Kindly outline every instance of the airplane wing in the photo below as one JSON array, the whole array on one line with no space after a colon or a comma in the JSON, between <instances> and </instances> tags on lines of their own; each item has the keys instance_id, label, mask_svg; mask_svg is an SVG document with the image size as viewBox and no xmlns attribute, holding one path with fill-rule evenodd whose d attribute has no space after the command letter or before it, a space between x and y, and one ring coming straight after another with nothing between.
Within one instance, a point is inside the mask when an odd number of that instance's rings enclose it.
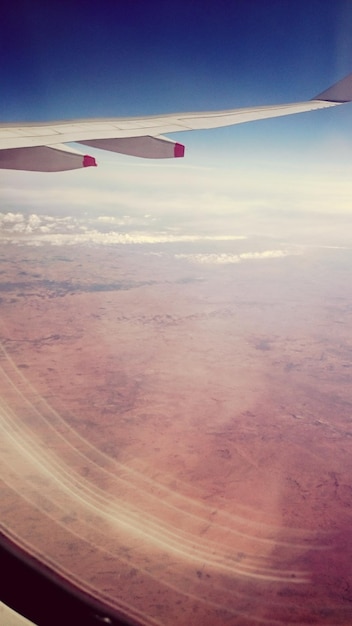
<instances>
[{"instance_id":1,"label":"airplane wing","mask_svg":"<svg viewBox=\"0 0 352 626\"><path fill-rule=\"evenodd\" d=\"M78 120L40 123L0 124L0 168L36 171L60 171L96 165L95 158L63 145L72 142L91 147L129 155L147 158L171 158L184 156L184 146L162 135L183 131L207 129L229 126L257 120L283 116L335 106L352 101L352 73L309 101L286 104L263 106L208 112L183 113L144 117Z\"/></svg>"}]
</instances>

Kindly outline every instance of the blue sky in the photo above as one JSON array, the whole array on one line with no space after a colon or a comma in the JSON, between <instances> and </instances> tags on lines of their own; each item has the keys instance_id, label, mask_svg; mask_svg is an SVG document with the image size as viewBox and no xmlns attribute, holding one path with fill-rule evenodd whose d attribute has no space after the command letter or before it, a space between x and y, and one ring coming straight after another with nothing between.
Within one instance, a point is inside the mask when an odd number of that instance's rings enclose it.
<instances>
[{"instance_id":1,"label":"blue sky","mask_svg":"<svg viewBox=\"0 0 352 626\"><path fill-rule=\"evenodd\" d=\"M128 0L72 2L30 0L8 4L2 16L0 80L2 92L0 117L5 121L136 115L179 111L219 109L308 99L352 71L352 0L218 0L214 3L203 0L154 1ZM49 175L9 173L0 174L4 207L12 208L6 189L22 187L33 210L45 187L50 205L50 189L87 189L87 203L91 188L104 192L115 193L117 206L121 189L130 197L128 204L143 207L147 192L149 205L155 198L167 211L176 210L177 201L199 208L204 198L221 212L221 197L229 211L230 204L268 208L274 204L294 210L319 206L320 199L326 210L334 202L334 210L347 211L352 190L349 180L352 164L352 104L340 108L237 126L233 128L172 135L187 146L186 158L180 163L149 163L98 152L99 168L93 171ZM125 180L132 180L130 191L125 190Z\"/></svg>"},{"instance_id":2,"label":"blue sky","mask_svg":"<svg viewBox=\"0 0 352 626\"><path fill-rule=\"evenodd\" d=\"M352 60L352 0L308 0L266 0L219 0L210 3L205 0L171 1L121 0L79 3L53 0L49 2L34 0L23 2L19 1L6 8L2 20L1 53L2 119L38 119L54 117L108 115L134 115L165 111L228 107L309 98L351 70Z\"/></svg>"}]
</instances>

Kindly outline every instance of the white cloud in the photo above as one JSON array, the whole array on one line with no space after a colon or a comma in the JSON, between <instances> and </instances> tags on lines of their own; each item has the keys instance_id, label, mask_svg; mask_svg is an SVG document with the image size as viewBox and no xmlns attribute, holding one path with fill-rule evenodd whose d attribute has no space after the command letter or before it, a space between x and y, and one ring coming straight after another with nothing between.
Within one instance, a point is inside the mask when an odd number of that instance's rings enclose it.
<instances>
[{"instance_id":1,"label":"white cloud","mask_svg":"<svg viewBox=\"0 0 352 626\"><path fill-rule=\"evenodd\" d=\"M20 223L24 221L24 215L20 213L13 213L9 212L5 214L0 213L0 221L1 221L6 224L15 224Z\"/></svg>"},{"instance_id":2,"label":"white cloud","mask_svg":"<svg viewBox=\"0 0 352 626\"><path fill-rule=\"evenodd\" d=\"M91 243L98 244L152 244L185 243L208 241L216 241L220 242L242 240L247 238L242 235L212 235L184 234L170 230L156 231L153 226L154 218L143 219L142 224L149 225L148 231L132 229L127 232L119 230L119 227L132 226L136 224L141 225L141 219L125 216L121 218L112 216L100 216L96 219L87 218L78 220L77 218L68 216L55 218L51 216L33 213L29 215L23 215L19 213L0 213L0 238L4 241L26 245L39 245L43 244L60 245L71 245ZM99 226L104 228L109 225L110 231L99 230Z\"/></svg>"},{"instance_id":3,"label":"white cloud","mask_svg":"<svg viewBox=\"0 0 352 626\"><path fill-rule=\"evenodd\" d=\"M297 250L268 250L261 252L250 252L238 254L215 253L203 254L176 254L174 258L185 259L194 263L220 265L229 264L235 264L249 260L274 259L300 254Z\"/></svg>"},{"instance_id":4,"label":"white cloud","mask_svg":"<svg viewBox=\"0 0 352 626\"><path fill-rule=\"evenodd\" d=\"M287 250L283 250L277 249L279 250L268 250L261 252L252 252L244 253L239 255L241 260L262 259L280 258L293 255L298 253L297 251Z\"/></svg>"},{"instance_id":5,"label":"white cloud","mask_svg":"<svg viewBox=\"0 0 352 626\"><path fill-rule=\"evenodd\" d=\"M20 229L14 229L6 235L2 235L2 239L7 239L12 243L27 244L31 245L35 244L70 245L91 243L98 244L118 244L122 245L133 244L160 244L173 243L198 242L206 240L221 241L230 240L229 237L224 238L181 235L171 235L157 232L148 234L136 231L128 233L120 233L115 231L111 231L106 233L93 229L84 232L66 233L49 233L47 227L42 227L35 233L27 226ZM14 239L13 235L17 232L24 234L30 234L32 237Z\"/></svg>"}]
</instances>

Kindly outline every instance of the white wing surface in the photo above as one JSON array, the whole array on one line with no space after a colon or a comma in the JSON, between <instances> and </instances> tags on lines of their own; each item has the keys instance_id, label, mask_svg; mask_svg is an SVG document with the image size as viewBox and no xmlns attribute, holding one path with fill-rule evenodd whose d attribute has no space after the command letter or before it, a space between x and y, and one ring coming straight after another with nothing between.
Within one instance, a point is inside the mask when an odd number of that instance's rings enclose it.
<instances>
[{"instance_id":1,"label":"white wing surface","mask_svg":"<svg viewBox=\"0 0 352 626\"><path fill-rule=\"evenodd\" d=\"M352 101L352 73L310 101L296 103L233 109L221 111L169 114L157 116L126 118L96 119L34 123L0 124L0 168L23 169L35 171L57 171L97 165L94 158L68 149L59 144L75 142L92 147L129 155L147 158L165 158L182 157L184 153L184 146L161 135L176 132L224 127L252 121L283 116L340 105Z\"/></svg>"}]
</instances>

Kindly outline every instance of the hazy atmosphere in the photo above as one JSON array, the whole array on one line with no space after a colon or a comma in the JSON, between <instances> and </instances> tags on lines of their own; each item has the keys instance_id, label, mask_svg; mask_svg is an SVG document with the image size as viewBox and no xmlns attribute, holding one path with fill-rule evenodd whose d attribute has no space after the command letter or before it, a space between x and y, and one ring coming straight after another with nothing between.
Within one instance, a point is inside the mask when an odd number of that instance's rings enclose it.
<instances>
[{"instance_id":1,"label":"hazy atmosphere","mask_svg":"<svg viewBox=\"0 0 352 626\"><path fill-rule=\"evenodd\" d=\"M1 467L0 520L2 533L77 587L100 599L110 611L140 625L244 626L284 624L348 626L352 617L351 528L352 484L352 299L351 292L352 104L335 108L216 130L173 134L169 137L186 145L185 159L154 161L90 150L99 167L52 174L0 170L0 389ZM1 44L3 48L1 117L4 122L136 115L217 109L308 100L352 71L352 1L161 2L150 2L59 3L19 2L20 9L6 9Z\"/></svg>"}]
</instances>

